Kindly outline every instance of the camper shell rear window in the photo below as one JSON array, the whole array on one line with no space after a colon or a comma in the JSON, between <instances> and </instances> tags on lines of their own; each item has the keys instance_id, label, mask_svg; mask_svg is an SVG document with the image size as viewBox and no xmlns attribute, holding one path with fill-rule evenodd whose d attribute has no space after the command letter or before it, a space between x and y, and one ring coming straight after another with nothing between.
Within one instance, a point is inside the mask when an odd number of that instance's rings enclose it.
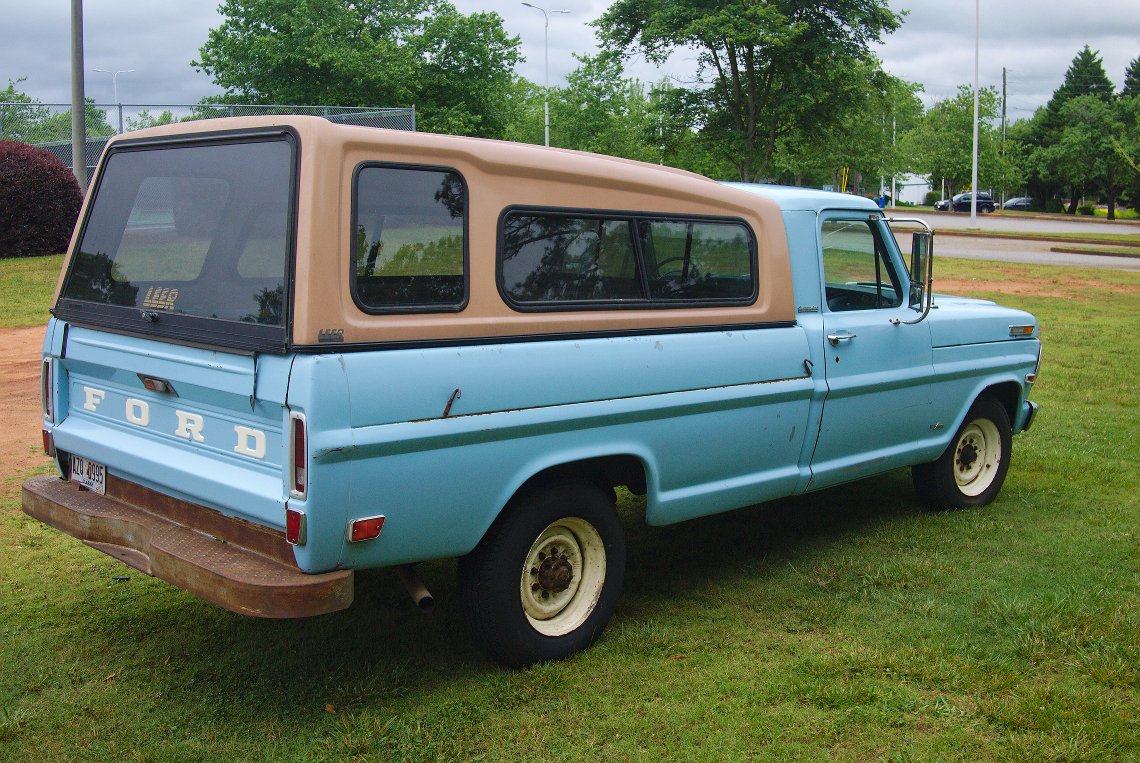
<instances>
[{"instance_id":1,"label":"camper shell rear window","mask_svg":"<svg viewBox=\"0 0 1140 763\"><path fill-rule=\"evenodd\" d=\"M198 343L258 351L285 351L287 340L291 266L294 248L297 142L293 135L279 130L270 135L241 135L203 142L179 141L124 143L112 147L98 179L93 198L55 313L66 319Z\"/></svg>"}]
</instances>

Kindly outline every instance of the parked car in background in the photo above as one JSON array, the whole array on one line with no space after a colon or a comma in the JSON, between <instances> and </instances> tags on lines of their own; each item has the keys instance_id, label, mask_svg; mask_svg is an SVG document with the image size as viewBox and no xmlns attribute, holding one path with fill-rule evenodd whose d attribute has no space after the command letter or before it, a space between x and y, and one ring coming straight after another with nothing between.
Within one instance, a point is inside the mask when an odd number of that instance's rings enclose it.
<instances>
[{"instance_id":1,"label":"parked car in background","mask_svg":"<svg viewBox=\"0 0 1140 763\"><path fill-rule=\"evenodd\" d=\"M934 208L939 211L947 211L951 209L958 212L970 210L972 195L969 191L954 195L951 200L943 199L935 203ZM994 211L996 206L991 194L987 192L979 192L977 206L979 212L990 213Z\"/></svg>"},{"instance_id":2,"label":"parked car in background","mask_svg":"<svg viewBox=\"0 0 1140 763\"><path fill-rule=\"evenodd\" d=\"M1006 201L1003 205L1003 210L1027 211L1034 207L1035 203L1033 197L1015 197Z\"/></svg>"}]
</instances>

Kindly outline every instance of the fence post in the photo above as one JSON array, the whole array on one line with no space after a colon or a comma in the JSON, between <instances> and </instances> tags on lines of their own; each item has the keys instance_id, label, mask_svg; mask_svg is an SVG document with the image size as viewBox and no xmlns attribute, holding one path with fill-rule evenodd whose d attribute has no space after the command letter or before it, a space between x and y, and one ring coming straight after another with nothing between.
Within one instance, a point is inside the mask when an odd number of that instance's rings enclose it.
<instances>
[{"instance_id":1,"label":"fence post","mask_svg":"<svg viewBox=\"0 0 1140 763\"><path fill-rule=\"evenodd\" d=\"M121 103L117 104L118 120L118 134L122 134L124 132L123 113L123 107Z\"/></svg>"}]
</instances>

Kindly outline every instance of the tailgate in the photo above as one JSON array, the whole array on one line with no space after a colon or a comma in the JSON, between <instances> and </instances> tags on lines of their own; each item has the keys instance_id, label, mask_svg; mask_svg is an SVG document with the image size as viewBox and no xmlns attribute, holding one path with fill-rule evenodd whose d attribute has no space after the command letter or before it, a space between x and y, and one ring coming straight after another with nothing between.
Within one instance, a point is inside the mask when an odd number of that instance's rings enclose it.
<instances>
[{"instance_id":1,"label":"tailgate","mask_svg":"<svg viewBox=\"0 0 1140 763\"><path fill-rule=\"evenodd\" d=\"M287 420L285 397L291 358L224 352L69 326L57 364L55 385L59 413L53 435L57 449L106 466L106 473L227 514L279 529L283 527L286 491L282 469L287 455L282 433Z\"/></svg>"}]
</instances>

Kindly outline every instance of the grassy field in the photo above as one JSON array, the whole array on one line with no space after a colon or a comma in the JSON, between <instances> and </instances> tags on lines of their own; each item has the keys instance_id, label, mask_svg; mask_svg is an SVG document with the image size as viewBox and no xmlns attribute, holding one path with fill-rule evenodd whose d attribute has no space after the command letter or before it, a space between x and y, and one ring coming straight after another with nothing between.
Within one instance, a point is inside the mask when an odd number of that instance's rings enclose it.
<instances>
[{"instance_id":1,"label":"grassy field","mask_svg":"<svg viewBox=\"0 0 1140 763\"><path fill-rule=\"evenodd\" d=\"M359 575L357 603L347 612L301 621L262 621L230 614L132 570L21 515L17 473L0 481L0 760L118 759L123 760L791 760L1135 760L1140 758L1140 472L1140 354L1140 274L937 259L935 278L963 292L1031 310L1041 320L1046 359L1034 396L1044 407L1032 431L1014 439L1014 459L1002 497L987 509L929 514L918 507L905 471L803 497L664 528L645 527L638 498L620 498L631 551L626 594L609 629L595 648L564 662L515 673L497 668L468 645L454 598L454 563L429 564L423 573L439 604L432 616L418 614L388 570ZM43 316L58 259L32 267L0 261L1 293L29 307L0 314L7 325Z\"/></svg>"},{"instance_id":2,"label":"grassy field","mask_svg":"<svg viewBox=\"0 0 1140 763\"><path fill-rule=\"evenodd\" d=\"M62 263L63 255L45 257L0 259L0 327L31 326L45 324L50 316L48 310Z\"/></svg>"}]
</instances>

